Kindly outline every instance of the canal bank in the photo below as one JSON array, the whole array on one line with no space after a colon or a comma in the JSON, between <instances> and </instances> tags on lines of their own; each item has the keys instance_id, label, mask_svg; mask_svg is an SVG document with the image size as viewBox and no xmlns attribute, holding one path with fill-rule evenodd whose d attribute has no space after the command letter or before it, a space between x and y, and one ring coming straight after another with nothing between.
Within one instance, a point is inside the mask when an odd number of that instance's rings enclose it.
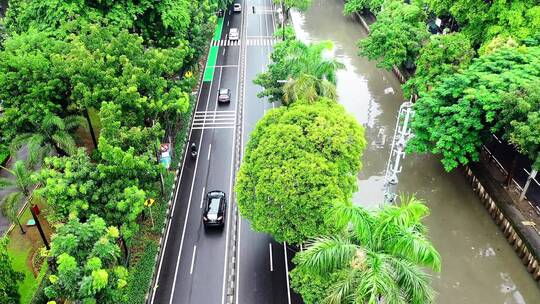
<instances>
[{"instance_id":1,"label":"canal bank","mask_svg":"<svg viewBox=\"0 0 540 304\"><path fill-rule=\"evenodd\" d=\"M467 181L458 170L448 173L443 170L438 158L430 155L410 155L405 159L398 189L403 192L416 194L427 202L431 209L431 215L425 220L430 230L429 235L441 253L443 260L443 271L433 277L433 285L439 294L436 303L536 303L540 297L540 291L484 208L478 197L473 191ZM366 128L366 135L369 146L363 158L364 167L358 176L359 191L354 198L354 202L369 207L377 206L382 200L384 174L399 105L403 102L400 83L392 73L376 68L376 64L358 56L357 41L366 37L367 33L358 22L352 18L342 16L342 0L315 0L310 10L304 14L293 13L294 25L299 38L306 41L333 40L336 47L336 56L346 65L346 69L338 73L338 90L340 101Z\"/></svg>"}]
</instances>

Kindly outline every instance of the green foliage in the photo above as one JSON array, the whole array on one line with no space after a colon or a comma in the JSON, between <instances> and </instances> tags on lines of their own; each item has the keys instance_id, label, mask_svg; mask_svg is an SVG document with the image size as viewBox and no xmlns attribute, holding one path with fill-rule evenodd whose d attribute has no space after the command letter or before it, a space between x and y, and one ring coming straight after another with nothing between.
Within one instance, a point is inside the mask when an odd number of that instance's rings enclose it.
<instances>
[{"instance_id":1,"label":"green foliage","mask_svg":"<svg viewBox=\"0 0 540 304\"><path fill-rule=\"evenodd\" d=\"M143 245L144 249L137 264L130 269L128 284L126 288L127 303L143 303L148 290L147 288L153 277L155 263L155 259L158 249L156 243L152 241L145 240Z\"/></svg>"},{"instance_id":2,"label":"green foliage","mask_svg":"<svg viewBox=\"0 0 540 304\"><path fill-rule=\"evenodd\" d=\"M275 45L274 50L271 55L272 62L266 71L257 75L254 83L261 86L265 89L257 95L259 98L268 97L270 102L280 100L287 104L305 96L303 94L310 91L310 100L312 101L319 97L326 96L331 98L336 96L334 89L333 93L330 85L335 85L336 81L336 72L345 66L334 58L329 58L325 54L333 49L333 44L329 41L324 41L319 43L307 45L297 40L290 39ZM309 81L309 84L304 81L303 84L308 84L307 89L293 84L288 84L289 88L289 93L286 99L284 95L285 86L284 82L296 82L304 75L303 79Z\"/></svg>"},{"instance_id":3,"label":"green foliage","mask_svg":"<svg viewBox=\"0 0 540 304\"><path fill-rule=\"evenodd\" d=\"M52 238L50 256L53 261L50 265L51 273L47 278L50 283L45 289L45 293L49 299L54 300L64 299L86 303L119 303L124 302L123 288L125 287L127 278L127 270L123 267L118 265L120 250L117 244L119 233L115 227L107 227L104 220L92 214L85 223L81 223L77 217L72 218L65 224L60 226Z\"/></svg>"},{"instance_id":4,"label":"green foliage","mask_svg":"<svg viewBox=\"0 0 540 304\"><path fill-rule=\"evenodd\" d=\"M495 129L504 129L503 137L515 146L517 150L526 155L533 161L533 167L540 170L540 81L538 80L528 85L526 85L506 94L504 97L505 102L499 116L500 118L498 125Z\"/></svg>"},{"instance_id":5,"label":"green foliage","mask_svg":"<svg viewBox=\"0 0 540 304\"><path fill-rule=\"evenodd\" d=\"M475 46L485 45L498 36L503 37L513 37L520 41L532 36L540 31L540 8L537 1L521 0L514 1L500 0L487 1L477 0L446 0L442 1L438 0L427 0L426 2L433 11L439 15L449 15L453 16L459 25L461 31L472 41Z\"/></svg>"},{"instance_id":6,"label":"green foliage","mask_svg":"<svg viewBox=\"0 0 540 304\"><path fill-rule=\"evenodd\" d=\"M356 12L362 12L369 11L375 14L379 13L385 1L386 0L347 0L344 6L344 15L348 15L352 14Z\"/></svg>"},{"instance_id":7,"label":"green foliage","mask_svg":"<svg viewBox=\"0 0 540 304\"><path fill-rule=\"evenodd\" d=\"M86 23L103 23L141 34L147 45L155 45L165 47L176 47L187 41L192 34L197 34L199 29L194 28L210 20L217 6L217 1L211 1L165 0L161 1L145 0L138 1L130 0L113 1L75 0L66 1L46 0L37 2L30 0L15 0L10 2L10 8L7 13L7 24L11 31L18 32L24 32L31 28L42 30L59 29L73 20Z\"/></svg>"},{"instance_id":8,"label":"green foliage","mask_svg":"<svg viewBox=\"0 0 540 304\"><path fill-rule=\"evenodd\" d=\"M441 80L440 84L425 94L421 94L415 105L415 114L412 125L415 136L408 144L409 150L419 152L429 152L442 155L442 162L446 170L451 170L459 164L467 164L470 160L477 161L480 146L490 133L496 133L506 129L511 131L505 136L511 139L518 149L530 155L534 161L537 157L538 141L535 122L538 107L533 105L537 100L534 93L529 100L530 91L514 93L515 91L528 86L537 86L540 81L540 47L521 47L519 48L504 48L475 60L464 72L447 76ZM508 94L516 94L521 97L513 101ZM524 141L523 135L532 137ZM517 108L516 102L525 108Z\"/></svg>"},{"instance_id":9,"label":"green foliage","mask_svg":"<svg viewBox=\"0 0 540 304\"><path fill-rule=\"evenodd\" d=\"M0 99L4 100L5 113L0 120L1 127L7 139L24 133L35 132L37 127L42 128L45 124L44 117L58 117L63 118L71 113L81 113L88 107L100 108L101 102L110 101L120 106L125 114L130 114L123 117L128 125L143 126L149 118L164 122L174 118L180 113L186 111L188 103L188 95L177 87L173 77L183 66L184 61L190 54L186 46L170 49L145 48L139 36L111 27L103 28L93 25L80 28L80 36L70 35L63 40L59 40L44 32L33 31L12 37L5 42L5 50L0 53Z\"/></svg>"},{"instance_id":10,"label":"green foliage","mask_svg":"<svg viewBox=\"0 0 540 304\"><path fill-rule=\"evenodd\" d=\"M360 158L365 147L364 131L352 117L346 114L342 107L329 100L325 100L312 104L298 102L287 108L284 107L267 112L266 116L258 123L249 141L243 163L239 172L236 185L237 198L241 214L249 219L254 229L272 234L278 240L298 244L310 238L335 232L343 227L328 219L329 212L339 204L349 204L353 193L356 189L356 175L360 168Z\"/></svg>"},{"instance_id":11,"label":"green foliage","mask_svg":"<svg viewBox=\"0 0 540 304\"><path fill-rule=\"evenodd\" d=\"M20 296L17 290L18 282L23 280L25 274L15 271L13 268L11 259L8 253L7 248L9 240L7 236L0 238L0 303L19 303Z\"/></svg>"},{"instance_id":12,"label":"green foliage","mask_svg":"<svg viewBox=\"0 0 540 304\"><path fill-rule=\"evenodd\" d=\"M400 1L397 1L388 3L377 16L377 20L371 27L371 32L368 38L359 41L360 54L367 57L371 60L375 60L379 61L378 66L383 68L390 69L395 65L400 66L405 63L412 63L417 57L422 46L422 42L429 36L425 22L426 18L425 12L418 6L404 3Z\"/></svg>"},{"instance_id":13,"label":"green foliage","mask_svg":"<svg viewBox=\"0 0 540 304\"><path fill-rule=\"evenodd\" d=\"M464 70L471 62L475 53L465 35L458 33L443 35L436 35L432 36L428 43L421 49L420 54L416 63L417 68L414 77L409 80L404 86L407 95L409 95L427 92L436 85L442 78Z\"/></svg>"},{"instance_id":14,"label":"green foliage","mask_svg":"<svg viewBox=\"0 0 540 304\"><path fill-rule=\"evenodd\" d=\"M351 223L340 235L317 238L308 245L307 249L297 254L293 261L297 264L291 275L292 285L303 297L306 303L378 303L382 298L385 303L432 303L434 298L434 292L430 286L428 275L422 271L422 266L426 266L435 271L440 271L440 256L424 235L426 230L421 221L430 212L424 204L413 197L402 197L400 206L387 205L376 211L370 211L358 206L348 206L342 205L335 209L333 214L336 222Z\"/></svg>"}]
</instances>

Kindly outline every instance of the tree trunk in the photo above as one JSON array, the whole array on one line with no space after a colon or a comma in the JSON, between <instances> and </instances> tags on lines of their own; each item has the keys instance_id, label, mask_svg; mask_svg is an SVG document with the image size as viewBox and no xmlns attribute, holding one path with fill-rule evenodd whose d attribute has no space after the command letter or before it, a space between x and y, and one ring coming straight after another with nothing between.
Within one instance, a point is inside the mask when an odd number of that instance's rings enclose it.
<instances>
[{"instance_id":1,"label":"tree trunk","mask_svg":"<svg viewBox=\"0 0 540 304\"><path fill-rule=\"evenodd\" d=\"M517 154L514 154L511 166L506 177L505 184L507 187L510 186L515 173L517 158Z\"/></svg>"},{"instance_id":2,"label":"tree trunk","mask_svg":"<svg viewBox=\"0 0 540 304\"><path fill-rule=\"evenodd\" d=\"M84 113L88 123L89 129L94 146L94 148L98 149L97 148L97 142L93 127L93 125L92 125L88 110L86 107Z\"/></svg>"},{"instance_id":3,"label":"tree trunk","mask_svg":"<svg viewBox=\"0 0 540 304\"><path fill-rule=\"evenodd\" d=\"M17 216L15 217L16 219L16 221L18 225L20 228L22 234L25 234L26 232L23 228L23 227L20 222Z\"/></svg>"}]
</instances>

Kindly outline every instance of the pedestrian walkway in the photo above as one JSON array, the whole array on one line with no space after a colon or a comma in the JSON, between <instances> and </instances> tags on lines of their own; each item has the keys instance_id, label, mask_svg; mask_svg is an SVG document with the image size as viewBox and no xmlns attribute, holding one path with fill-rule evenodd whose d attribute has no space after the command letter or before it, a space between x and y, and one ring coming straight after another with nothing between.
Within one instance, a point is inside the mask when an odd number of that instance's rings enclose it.
<instances>
[{"instance_id":1,"label":"pedestrian walkway","mask_svg":"<svg viewBox=\"0 0 540 304\"><path fill-rule=\"evenodd\" d=\"M194 116L193 127L194 130L199 129L233 129L235 126L235 119L236 111L197 111Z\"/></svg>"},{"instance_id":2,"label":"pedestrian walkway","mask_svg":"<svg viewBox=\"0 0 540 304\"><path fill-rule=\"evenodd\" d=\"M277 43L277 39L272 37L263 37L265 38L247 39L246 41L246 45L249 46L272 46ZM212 42L212 46L222 46L220 47L229 46L240 46L242 41L238 40L226 40L222 39L224 40L213 40Z\"/></svg>"}]
</instances>

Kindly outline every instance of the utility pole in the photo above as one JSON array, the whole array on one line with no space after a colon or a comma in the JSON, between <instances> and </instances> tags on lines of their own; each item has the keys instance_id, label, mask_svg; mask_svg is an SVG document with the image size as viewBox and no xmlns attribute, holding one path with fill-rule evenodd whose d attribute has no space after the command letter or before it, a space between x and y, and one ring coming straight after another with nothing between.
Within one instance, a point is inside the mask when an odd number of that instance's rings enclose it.
<instances>
[{"instance_id":1,"label":"utility pole","mask_svg":"<svg viewBox=\"0 0 540 304\"><path fill-rule=\"evenodd\" d=\"M395 129L390 153L385 175L384 194L384 199L385 203L391 204L395 203L397 194L396 192L398 181L398 173L400 173L402 169L400 161L405 158L405 149L407 141L413 136L410 129L410 121L414 114L413 105L412 101L408 101L403 103L400 107Z\"/></svg>"},{"instance_id":2,"label":"utility pole","mask_svg":"<svg viewBox=\"0 0 540 304\"><path fill-rule=\"evenodd\" d=\"M49 243L45 235L38 217L34 209L34 205L31 204L30 206L30 210L39 232L43 242L47 250L51 250L50 249Z\"/></svg>"},{"instance_id":3,"label":"utility pole","mask_svg":"<svg viewBox=\"0 0 540 304\"><path fill-rule=\"evenodd\" d=\"M529 175L527 179L526 183L523 188L522 192L519 199L520 201L524 199L527 191L531 183L531 182L536 176L539 170L533 169L531 173Z\"/></svg>"}]
</instances>

